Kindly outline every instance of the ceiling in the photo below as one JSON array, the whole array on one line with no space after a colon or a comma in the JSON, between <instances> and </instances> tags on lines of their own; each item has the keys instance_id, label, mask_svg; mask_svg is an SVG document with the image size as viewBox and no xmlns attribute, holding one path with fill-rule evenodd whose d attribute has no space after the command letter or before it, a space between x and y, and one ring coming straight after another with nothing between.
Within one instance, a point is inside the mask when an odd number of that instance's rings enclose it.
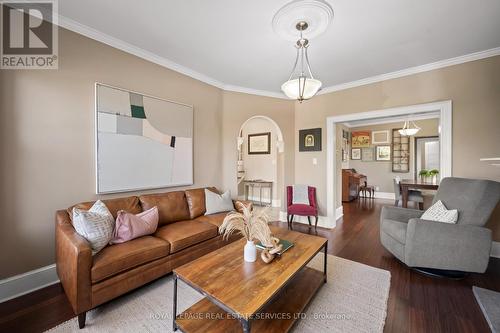
<instances>
[{"instance_id":1,"label":"ceiling","mask_svg":"<svg viewBox=\"0 0 500 333\"><path fill-rule=\"evenodd\" d=\"M228 90L245 91L282 97L280 86L288 77L295 59L293 43L282 39L273 31L271 23L274 14L290 0L151 0L147 1L127 0L59 0L60 25L146 58L206 82ZM324 34L312 40L309 50L309 57L314 75L323 82L323 87L333 87L347 83L487 50L487 55L500 54L500 1L496 0L355 0L327 0L334 9L334 21Z\"/></svg>"}]
</instances>

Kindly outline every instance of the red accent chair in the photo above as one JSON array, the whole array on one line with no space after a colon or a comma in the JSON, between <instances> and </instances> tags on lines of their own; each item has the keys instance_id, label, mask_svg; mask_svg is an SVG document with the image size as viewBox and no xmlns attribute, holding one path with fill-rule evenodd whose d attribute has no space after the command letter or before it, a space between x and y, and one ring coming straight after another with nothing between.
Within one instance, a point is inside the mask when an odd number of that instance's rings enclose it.
<instances>
[{"instance_id":1,"label":"red accent chair","mask_svg":"<svg viewBox=\"0 0 500 333\"><path fill-rule=\"evenodd\" d=\"M318 218L318 212L316 196L316 188L314 187L308 186L308 191L309 205L303 204L293 204L293 186L287 186L287 215L288 227L292 230L292 225L293 219L295 215L302 216L307 216L310 227L311 225L311 221L310 217L313 216L315 217L315 229L317 228Z\"/></svg>"}]
</instances>

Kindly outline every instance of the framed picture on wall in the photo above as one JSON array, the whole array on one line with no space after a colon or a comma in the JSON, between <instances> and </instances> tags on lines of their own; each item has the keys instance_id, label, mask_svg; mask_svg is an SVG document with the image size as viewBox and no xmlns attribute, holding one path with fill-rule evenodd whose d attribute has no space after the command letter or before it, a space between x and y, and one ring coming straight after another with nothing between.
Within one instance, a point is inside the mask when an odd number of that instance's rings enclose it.
<instances>
[{"instance_id":1,"label":"framed picture on wall","mask_svg":"<svg viewBox=\"0 0 500 333\"><path fill-rule=\"evenodd\" d=\"M269 132L264 133L248 134L248 155L265 154L271 154L271 133Z\"/></svg>"},{"instance_id":2,"label":"framed picture on wall","mask_svg":"<svg viewBox=\"0 0 500 333\"><path fill-rule=\"evenodd\" d=\"M371 132L369 131L353 131L351 135L352 138L351 145L354 148L361 148L370 147L371 141Z\"/></svg>"},{"instance_id":3,"label":"framed picture on wall","mask_svg":"<svg viewBox=\"0 0 500 333\"><path fill-rule=\"evenodd\" d=\"M362 161L368 162L373 161L374 161L374 149L370 147L371 148L362 148Z\"/></svg>"},{"instance_id":4,"label":"framed picture on wall","mask_svg":"<svg viewBox=\"0 0 500 333\"><path fill-rule=\"evenodd\" d=\"M96 141L95 157L96 181L96 193L100 194L142 190L189 185L193 184L193 121L194 113L193 106L166 100L161 98L135 92L101 83L95 83L95 122L94 133Z\"/></svg>"},{"instance_id":5,"label":"framed picture on wall","mask_svg":"<svg viewBox=\"0 0 500 333\"><path fill-rule=\"evenodd\" d=\"M344 161L344 162L348 160L348 140L346 138L342 138L342 161Z\"/></svg>"},{"instance_id":6,"label":"framed picture on wall","mask_svg":"<svg viewBox=\"0 0 500 333\"><path fill-rule=\"evenodd\" d=\"M316 151L322 151L321 132L321 128L315 128L313 129L309 129L299 130L299 152Z\"/></svg>"},{"instance_id":7,"label":"framed picture on wall","mask_svg":"<svg viewBox=\"0 0 500 333\"><path fill-rule=\"evenodd\" d=\"M361 149L359 148L352 148L351 151L351 160L361 160Z\"/></svg>"},{"instance_id":8,"label":"framed picture on wall","mask_svg":"<svg viewBox=\"0 0 500 333\"><path fill-rule=\"evenodd\" d=\"M410 159L409 142L409 138L405 136L401 136L398 129L392 129L392 172L398 172L405 173L409 172Z\"/></svg>"},{"instance_id":9,"label":"framed picture on wall","mask_svg":"<svg viewBox=\"0 0 500 333\"><path fill-rule=\"evenodd\" d=\"M379 131L372 131L372 143L373 145L384 144L390 144L390 131L388 130L383 130Z\"/></svg>"},{"instance_id":10,"label":"framed picture on wall","mask_svg":"<svg viewBox=\"0 0 500 333\"><path fill-rule=\"evenodd\" d=\"M391 161L391 149L390 145L385 145L381 146L377 146L376 149L376 160L379 161Z\"/></svg>"}]
</instances>

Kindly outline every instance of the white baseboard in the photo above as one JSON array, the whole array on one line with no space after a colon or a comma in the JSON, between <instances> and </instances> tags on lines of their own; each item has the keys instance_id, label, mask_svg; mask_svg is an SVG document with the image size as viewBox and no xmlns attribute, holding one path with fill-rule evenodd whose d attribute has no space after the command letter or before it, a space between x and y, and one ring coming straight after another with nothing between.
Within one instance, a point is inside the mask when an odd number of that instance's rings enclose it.
<instances>
[{"instance_id":1,"label":"white baseboard","mask_svg":"<svg viewBox=\"0 0 500 333\"><path fill-rule=\"evenodd\" d=\"M47 266L21 274L8 278L4 279L0 281L0 303L23 295L48 286L59 282L56 270L56 264Z\"/></svg>"},{"instance_id":2,"label":"white baseboard","mask_svg":"<svg viewBox=\"0 0 500 333\"><path fill-rule=\"evenodd\" d=\"M500 242L493 241L492 244L491 253L490 255L491 257L500 258Z\"/></svg>"},{"instance_id":3,"label":"white baseboard","mask_svg":"<svg viewBox=\"0 0 500 333\"><path fill-rule=\"evenodd\" d=\"M318 216L318 227L324 227L322 228L332 229L332 227L328 220L329 219L325 216ZM294 222L296 222L309 225L308 218L305 216L296 216L298 215L294 216ZM287 214L286 212L280 211L279 220L282 222L287 222ZM314 225L315 221L315 217L311 217L311 224Z\"/></svg>"},{"instance_id":4,"label":"white baseboard","mask_svg":"<svg viewBox=\"0 0 500 333\"><path fill-rule=\"evenodd\" d=\"M375 191L375 193L374 198L381 199L388 199L395 200L395 193L391 192L381 192ZM365 196L362 195L362 193L360 193L360 197L365 197ZM366 198L367 196L368 198L370 197L368 193L367 192Z\"/></svg>"},{"instance_id":5,"label":"white baseboard","mask_svg":"<svg viewBox=\"0 0 500 333\"><path fill-rule=\"evenodd\" d=\"M344 214L343 213L343 206L341 205L340 207L336 208L336 220L340 219Z\"/></svg>"}]
</instances>

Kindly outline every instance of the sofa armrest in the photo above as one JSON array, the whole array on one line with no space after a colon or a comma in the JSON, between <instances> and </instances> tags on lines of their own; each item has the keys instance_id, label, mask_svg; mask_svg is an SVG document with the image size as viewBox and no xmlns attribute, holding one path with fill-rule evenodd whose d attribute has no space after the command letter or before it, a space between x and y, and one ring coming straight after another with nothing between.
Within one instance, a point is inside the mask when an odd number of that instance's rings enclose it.
<instances>
[{"instance_id":1,"label":"sofa armrest","mask_svg":"<svg viewBox=\"0 0 500 333\"><path fill-rule=\"evenodd\" d=\"M244 206L251 211L253 210L253 204L251 201L243 200L233 200L234 209L240 213L244 213L243 212L242 206Z\"/></svg>"},{"instance_id":2,"label":"sofa armrest","mask_svg":"<svg viewBox=\"0 0 500 333\"><path fill-rule=\"evenodd\" d=\"M461 225L430 221L414 218L409 221L407 228L405 250L405 263L411 267L420 267L483 273L486 269L488 265L492 241L491 234L491 230L481 227L469 225Z\"/></svg>"},{"instance_id":3,"label":"sofa armrest","mask_svg":"<svg viewBox=\"0 0 500 333\"><path fill-rule=\"evenodd\" d=\"M56 211L56 232L55 237L56 245L56 266L58 275L62 285L75 313L79 314L91 308L91 278L90 273L93 260L91 247L87 240L78 234L70 222L68 214L65 210Z\"/></svg>"},{"instance_id":4,"label":"sofa armrest","mask_svg":"<svg viewBox=\"0 0 500 333\"><path fill-rule=\"evenodd\" d=\"M383 206L381 211L380 220L381 222L387 219L396 221L401 222L408 223L409 220L413 218L420 218L424 211L419 210L389 206Z\"/></svg>"}]
</instances>

